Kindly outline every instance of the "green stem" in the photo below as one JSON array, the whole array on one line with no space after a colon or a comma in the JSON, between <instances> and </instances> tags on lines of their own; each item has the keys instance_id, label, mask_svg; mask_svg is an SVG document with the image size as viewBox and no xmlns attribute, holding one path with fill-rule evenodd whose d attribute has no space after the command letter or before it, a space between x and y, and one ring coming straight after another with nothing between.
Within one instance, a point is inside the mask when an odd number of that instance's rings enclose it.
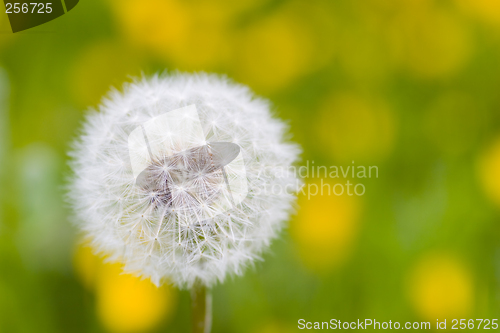
<instances>
[{"instance_id":1,"label":"green stem","mask_svg":"<svg viewBox=\"0 0 500 333\"><path fill-rule=\"evenodd\" d=\"M192 326L192 333L210 333L211 327L212 315L211 306L212 304L211 299L211 295L210 291L204 285L197 281L193 286L191 293Z\"/></svg>"}]
</instances>

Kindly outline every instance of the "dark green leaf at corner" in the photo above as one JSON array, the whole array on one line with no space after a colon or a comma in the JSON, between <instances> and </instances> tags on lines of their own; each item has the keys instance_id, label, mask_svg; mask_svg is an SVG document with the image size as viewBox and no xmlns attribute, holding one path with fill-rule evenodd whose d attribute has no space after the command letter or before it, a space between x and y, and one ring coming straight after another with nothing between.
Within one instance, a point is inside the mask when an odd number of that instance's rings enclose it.
<instances>
[{"instance_id":1,"label":"dark green leaf at corner","mask_svg":"<svg viewBox=\"0 0 500 333\"><path fill-rule=\"evenodd\" d=\"M63 15L65 12L61 0L36 0L35 2L32 0L4 0L5 5L5 9L7 13L12 30L14 33L28 29L43 24ZM67 11L71 9L78 3L78 0L66 0Z\"/></svg>"},{"instance_id":2,"label":"dark green leaf at corner","mask_svg":"<svg viewBox=\"0 0 500 333\"><path fill-rule=\"evenodd\" d=\"M72 9L78 4L79 0L64 0L65 2L66 7L67 11L70 11Z\"/></svg>"}]
</instances>

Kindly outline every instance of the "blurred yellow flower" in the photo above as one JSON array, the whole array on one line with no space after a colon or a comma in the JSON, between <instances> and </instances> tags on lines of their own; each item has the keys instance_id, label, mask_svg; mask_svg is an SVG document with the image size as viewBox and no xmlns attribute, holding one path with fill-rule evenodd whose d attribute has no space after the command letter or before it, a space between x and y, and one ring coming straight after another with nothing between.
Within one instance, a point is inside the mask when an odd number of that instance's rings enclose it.
<instances>
[{"instance_id":1,"label":"blurred yellow flower","mask_svg":"<svg viewBox=\"0 0 500 333\"><path fill-rule=\"evenodd\" d=\"M134 46L140 47L162 59L171 62L174 68L184 70L210 70L226 63L231 53L233 41L230 37L234 29L232 26L242 12L247 11L265 1L229 1L225 0L205 1L200 1L190 4L184 1L176 0L147 0L143 1L127 0L109 0L117 19L118 26L127 42Z\"/></svg>"},{"instance_id":2,"label":"blurred yellow flower","mask_svg":"<svg viewBox=\"0 0 500 333\"><path fill-rule=\"evenodd\" d=\"M300 210L290 227L291 235L298 245L300 255L307 266L316 271L326 271L338 267L345 262L351 253L357 233L361 207L360 196L349 196L345 193L341 196L325 193L321 195L311 196L309 200L306 195L299 195L299 202ZM310 184L315 184L321 189L321 182L315 181ZM332 187L336 184L332 182L327 184Z\"/></svg>"},{"instance_id":3,"label":"blurred yellow flower","mask_svg":"<svg viewBox=\"0 0 500 333\"><path fill-rule=\"evenodd\" d=\"M400 64L416 76L423 78L443 78L455 73L462 68L468 59L472 48L469 34L464 24L450 13L440 9L425 5L411 6L400 11L396 17L388 26L388 39L392 56L395 62Z\"/></svg>"},{"instance_id":4,"label":"blurred yellow flower","mask_svg":"<svg viewBox=\"0 0 500 333\"><path fill-rule=\"evenodd\" d=\"M479 156L478 165L478 175L482 186L488 198L500 208L500 136Z\"/></svg>"},{"instance_id":5,"label":"blurred yellow flower","mask_svg":"<svg viewBox=\"0 0 500 333\"><path fill-rule=\"evenodd\" d=\"M183 2L175 0L148 0L144 1L126 0L109 0L114 14L116 15L118 26L128 41L134 45L163 53L177 48L184 43L188 36L192 20L188 9Z\"/></svg>"},{"instance_id":6,"label":"blurred yellow flower","mask_svg":"<svg viewBox=\"0 0 500 333\"><path fill-rule=\"evenodd\" d=\"M98 280L97 289L97 308L99 317L106 328L112 332L142 332L153 328L163 320L169 319L175 307L175 296L173 292L169 287L165 286L158 288L148 280L142 280L129 274L122 274L121 264L108 265L103 266L103 271Z\"/></svg>"},{"instance_id":7,"label":"blurred yellow flower","mask_svg":"<svg viewBox=\"0 0 500 333\"><path fill-rule=\"evenodd\" d=\"M354 160L377 160L386 157L391 151L393 147L396 133L396 123L393 112L382 102L371 100L349 93L343 93L332 96L324 102L320 112L320 116L317 122L319 139L325 149L337 160L343 162L350 162Z\"/></svg>"},{"instance_id":8,"label":"blurred yellow flower","mask_svg":"<svg viewBox=\"0 0 500 333\"><path fill-rule=\"evenodd\" d=\"M419 260L410 272L409 287L409 293L411 301L417 313L426 320L468 318L473 308L474 296L474 288L472 276L469 271L459 259L445 254L436 253L427 255Z\"/></svg>"},{"instance_id":9,"label":"blurred yellow flower","mask_svg":"<svg viewBox=\"0 0 500 333\"><path fill-rule=\"evenodd\" d=\"M238 36L235 69L236 75L238 79L254 87L258 90L273 92L288 85L314 67L313 57L315 52L313 38L308 27L304 25L302 20L287 11L281 11L277 13L251 25Z\"/></svg>"},{"instance_id":10,"label":"blurred yellow flower","mask_svg":"<svg viewBox=\"0 0 500 333\"><path fill-rule=\"evenodd\" d=\"M105 327L111 332L142 332L147 331L155 327L162 321L168 320L172 315L176 305L176 291L165 285L158 288L148 280L144 280L129 274L122 274L121 264L103 263L102 259L92 254L90 247L81 244L76 251L74 259L75 270L82 283L88 288L96 292L98 316Z\"/></svg>"},{"instance_id":11,"label":"blurred yellow flower","mask_svg":"<svg viewBox=\"0 0 500 333\"><path fill-rule=\"evenodd\" d=\"M91 45L85 48L79 55L75 61L72 69L70 72L70 87L75 99L82 106L96 105L101 99L103 95L109 91L110 87L120 88L125 80L132 76L140 74L141 68L134 52L112 42L107 41L103 41Z\"/></svg>"},{"instance_id":12,"label":"blurred yellow flower","mask_svg":"<svg viewBox=\"0 0 500 333\"><path fill-rule=\"evenodd\" d=\"M496 0L455 0L458 4L460 8L463 8L464 12L475 16L494 26L500 27L500 1Z\"/></svg>"}]
</instances>

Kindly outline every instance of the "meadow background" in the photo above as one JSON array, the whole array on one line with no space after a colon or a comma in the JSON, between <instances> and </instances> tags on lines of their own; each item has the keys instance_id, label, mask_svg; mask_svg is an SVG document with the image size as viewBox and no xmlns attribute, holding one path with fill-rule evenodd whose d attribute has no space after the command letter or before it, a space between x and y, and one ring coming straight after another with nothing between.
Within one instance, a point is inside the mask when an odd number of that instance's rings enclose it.
<instances>
[{"instance_id":1,"label":"meadow background","mask_svg":"<svg viewBox=\"0 0 500 333\"><path fill-rule=\"evenodd\" d=\"M3 8L0 19L0 332L185 332L189 330L189 293L166 286L158 289L129 275L120 275L120 266L107 264L93 255L69 220L69 211L64 202L65 177L69 176L66 153L87 108L96 107L111 86L119 87L133 76L173 70L223 73L272 101L275 114L289 122L292 138L303 146L303 159L327 166L377 165L380 177L363 180L367 192L362 196L300 196L298 213L264 258L241 277L232 278L214 288L214 313L213 332L284 333L297 331L298 318L314 321L372 319L380 321L426 321L499 317L500 309L500 1L496 0L236 0L112 0L98 1L82 0L70 13L41 26L12 35ZM320 179L308 178L305 183L317 183ZM333 184L346 180L328 179Z\"/></svg>"}]
</instances>

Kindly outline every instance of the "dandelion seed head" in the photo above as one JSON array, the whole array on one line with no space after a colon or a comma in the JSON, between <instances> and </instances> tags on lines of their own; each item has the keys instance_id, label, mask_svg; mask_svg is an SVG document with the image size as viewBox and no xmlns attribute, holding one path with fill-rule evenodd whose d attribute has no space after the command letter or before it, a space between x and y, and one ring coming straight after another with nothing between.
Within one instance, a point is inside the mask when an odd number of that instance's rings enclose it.
<instances>
[{"instance_id":1,"label":"dandelion seed head","mask_svg":"<svg viewBox=\"0 0 500 333\"><path fill-rule=\"evenodd\" d=\"M289 189L297 190L300 183L293 173L277 171L287 169L297 161L301 149L284 139L287 129L284 123L271 115L268 102L253 96L247 88L217 76L202 74L176 74L141 79L125 85L122 92L113 90L97 109L87 114L81 133L70 153L73 175L69 187L69 198L74 210L77 223L91 241L96 251L105 254L109 260L123 263L124 271L148 278L157 285L167 280L182 288L191 287L197 279L208 286L223 281L228 274L241 274L246 266L256 260L278 234L289 217L296 196ZM263 187L283 189L279 193L263 191Z\"/></svg>"}]
</instances>

